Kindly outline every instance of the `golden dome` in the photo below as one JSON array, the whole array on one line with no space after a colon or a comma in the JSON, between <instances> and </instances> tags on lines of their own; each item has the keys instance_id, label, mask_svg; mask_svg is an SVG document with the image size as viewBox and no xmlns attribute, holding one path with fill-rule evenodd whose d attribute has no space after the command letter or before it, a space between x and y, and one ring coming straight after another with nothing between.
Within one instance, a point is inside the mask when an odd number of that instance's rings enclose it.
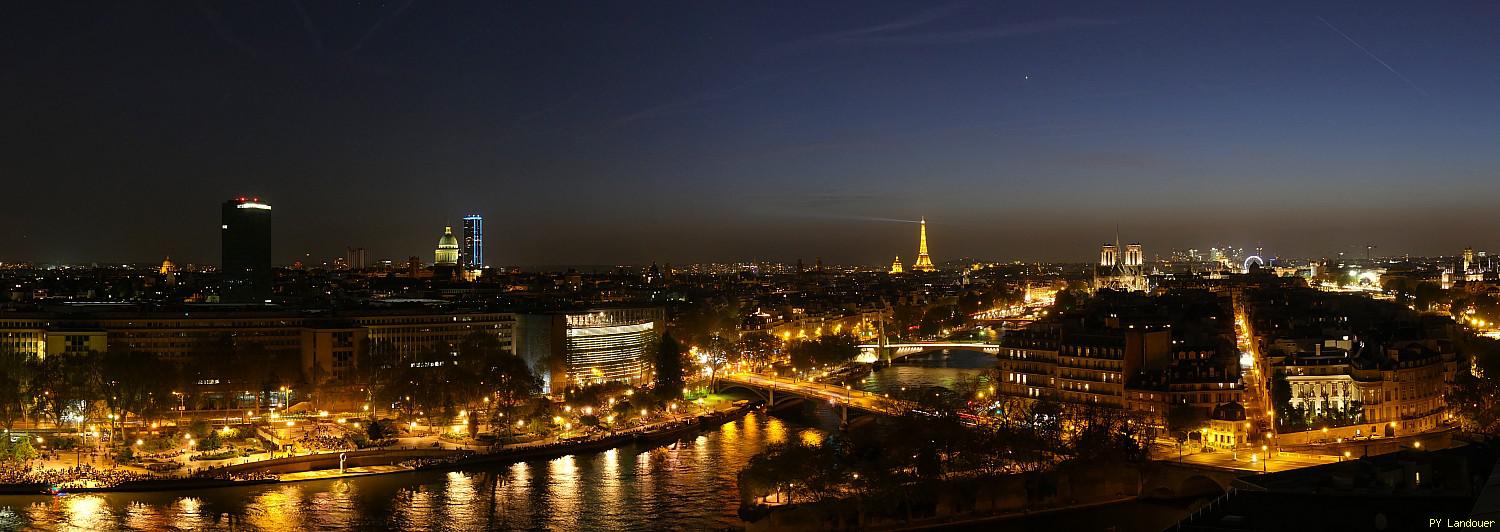
<instances>
[{"instance_id":1,"label":"golden dome","mask_svg":"<svg viewBox=\"0 0 1500 532\"><path fill-rule=\"evenodd\" d=\"M459 249L459 244L457 239L453 234L450 226L445 226L445 233L439 240L438 245L438 249Z\"/></svg>"},{"instance_id":2,"label":"golden dome","mask_svg":"<svg viewBox=\"0 0 1500 532\"><path fill-rule=\"evenodd\" d=\"M457 264L459 257L459 244L457 239L452 233L450 225L445 228L445 233L439 240L435 255L434 264L440 266L453 266Z\"/></svg>"}]
</instances>

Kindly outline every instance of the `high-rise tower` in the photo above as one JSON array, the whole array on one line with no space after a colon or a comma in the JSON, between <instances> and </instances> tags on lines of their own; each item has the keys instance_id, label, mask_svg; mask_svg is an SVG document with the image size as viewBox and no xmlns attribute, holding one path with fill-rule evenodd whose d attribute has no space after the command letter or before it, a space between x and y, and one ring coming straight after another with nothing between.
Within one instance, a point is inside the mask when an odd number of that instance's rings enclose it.
<instances>
[{"instance_id":1,"label":"high-rise tower","mask_svg":"<svg viewBox=\"0 0 1500 532\"><path fill-rule=\"evenodd\" d=\"M463 268L467 270L480 269L484 267L483 237L483 216L475 214L463 217L463 234L460 253L460 262Z\"/></svg>"},{"instance_id":2,"label":"high-rise tower","mask_svg":"<svg viewBox=\"0 0 1500 532\"><path fill-rule=\"evenodd\" d=\"M221 266L224 284L224 292L221 296L228 301L249 302L263 302L270 297L272 289L271 250L272 231L271 220L271 206L253 197L240 197L223 202L221 212Z\"/></svg>"},{"instance_id":3,"label":"high-rise tower","mask_svg":"<svg viewBox=\"0 0 1500 532\"><path fill-rule=\"evenodd\" d=\"M911 269L912 271L923 272L929 272L937 270L932 262L928 253L926 226L925 227L925 216L920 223L920 235L918 255L916 260Z\"/></svg>"}]
</instances>

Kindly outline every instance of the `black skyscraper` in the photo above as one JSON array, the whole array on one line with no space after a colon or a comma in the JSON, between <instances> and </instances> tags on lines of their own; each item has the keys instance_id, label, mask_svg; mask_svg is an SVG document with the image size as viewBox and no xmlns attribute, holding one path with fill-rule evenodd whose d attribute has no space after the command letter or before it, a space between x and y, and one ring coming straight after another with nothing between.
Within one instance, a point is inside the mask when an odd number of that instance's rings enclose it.
<instances>
[{"instance_id":1,"label":"black skyscraper","mask_svg":"<svg viewBox=\"0 0 1500 532\"><path fill-rule=\"evenodd\" d=\"M272 229L271 206L260 202L258 198L240 197L223 203L221 221L221 264L224 282L224 298L231 301L250 302L262 302L270 297L272 285L271 256Z\"/></svg>"}]
</instances>

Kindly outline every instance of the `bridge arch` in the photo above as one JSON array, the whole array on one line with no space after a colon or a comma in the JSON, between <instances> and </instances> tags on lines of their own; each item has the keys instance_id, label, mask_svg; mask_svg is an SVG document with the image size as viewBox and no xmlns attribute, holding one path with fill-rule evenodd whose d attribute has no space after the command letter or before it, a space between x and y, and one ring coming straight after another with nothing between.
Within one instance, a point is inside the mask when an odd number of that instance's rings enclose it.
<instances>
[{"instance_id":1,"label":"bridge arch","mask_svg":"<svg viewBox=\"0 0 1500 532\"><path fill-rule=\"evenodd\" d=\"M1215 497L1227 492L1228 486L1224 483L1217 480L1206 475L1193 475L1183 480L1179 488L1178 493L1180 497L1185 497L1208 496Z\"/></svg>"},{"instance_id":2,"label":"bridge arch","mask_svg":"<svg viewBox=\"0 0 1500 532\"><path fill-rule=\"evenodd\" d=\"M1244 471L1205 468L1187 464L1156 462L1149 469L1140 491L1141 496L1158 499L1173 499L1203 497L1216 497L1227 492L1235 478L1251 474Z\"/></svg>"}]
</instances>

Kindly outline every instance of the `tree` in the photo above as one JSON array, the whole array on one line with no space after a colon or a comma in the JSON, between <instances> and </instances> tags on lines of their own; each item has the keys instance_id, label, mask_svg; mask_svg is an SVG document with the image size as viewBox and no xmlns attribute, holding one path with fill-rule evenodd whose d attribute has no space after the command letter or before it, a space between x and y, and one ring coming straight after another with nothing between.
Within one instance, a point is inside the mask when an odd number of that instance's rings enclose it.
<instances>
[{"instance_id":1,"label":"tree","mask_svg":"<svg viewBox=\"0 0 1500 532\"><path fill-rule=\"evenodd\" d=\"M716 334L710 337L702 351L706 365L709 371L709 379L710 385L716 382L719 370L722 366L728 362L730 353L735 347L735 343L722 336Z\"/></svg>"},{"instance_id":2,"label":"tree","mask_svg":"<svg viewBox=\"0 0 1500 532\"><path fill-rule=\"evenodd\" d=\"M1206 417L1201 409L1187 404L1176 404L1169 409L1166 418L1167 427L1177 441L1179 449L1179 459L1181 459L1182 447L1189 438L1189 433L1195 431L1201 427Z\"/></svg>"},{"instance_id":3,"label":"tree","mask_svg":"<svg viewBox=\"0 0 1500 532\"><path fill-rule=\"evenodd\" d=\"M25 392L29 384L31 365L27 363L27 355L10 351L0 352L0 421L8 433L13 427L15 422L22 420L27 414L31 402L31 396Z\"/></svg>"},{"instance_id":4,"label":"tree","mask_svg":"<svg viewBox=\"0 0 1500 532\"><path fill-rule=\"evenodd\" d=\"M797 341L787 349L793 366L801 370L806 370L825 365L841 364L854 359L859 353L858 341L851 334L846 333L837 335L827 335L814 339Z\"/></svg>"},{"instance_id":5,"label":"tree","mask_svg":"<svg viewBox=\"0 0 1500 532\"><path fill-rule=\"evenodd\" d=\"M1293 425L1300 425L1301 412L1291 406L1292 390L1285 374L1278 370L1272 372L1270 380L1270 391L1271 401L1276 414L1276 420L1278 427L1289 428Z\"/></svg>"},{"instance_id":6,"label":"tree","mask_svg":"<svg viewBox=\"0 0 1500 532\"><path fill-rule=\"evenodd\" d=\"M124 348L112 348L104 354L101 360L102 385L101 397L109 413L114 415L111 421L112 429L120 431L127 416L132 414L143 418L154 409L155 397L168 395L171 391L162 377L170 373L170 368L153 354L149 353L134 352Z\"/></svg>"},{"instance_id":7,"label":"tree","mask_svg":"<svg viewBox=\"0 0 1500 532\"><path fill-rule=\"evenodd\" d=\"M1053 316L1064 314L1080 307L1086 301L1087 295L1082 291L1071 288L1065 289L1057 292L1050 312Z\"/></svg>"},{"instance_id":8,"label":"tree","mask_svg":"<svg viewBox=\"0 0 1500 532\"><path fill-rule=\"evenodd\" d=\"M492 397L493 406L489 412L491 426L498 421L509 429L510 424L501 419L506 416L514 419L518 407L540 391L543 383L542 379L534 374L528 363L521 357L500 348L497 340L493 345L486 341L484 345L492 345L484 356L485 368L481 373L484 378L481 384L485 397Z\"/></svg>"},{"instance_id":9,"label":"tree","mask_svg":"<svg viewBox=\"0 0 1500 532\"><path fill-rule=\"evenodd\" d=\"M368 438L372 441L377 441L395 434L390 422L388 421L372 419L365 425Z\"/></svg>"},{"instance_id":10,"label":"tree","mask_svg":"<svg viewBox=\"0 0 1500 532\"><path fill-rule=\"evenodd\" d=\"M31 367L29 372L32 376L26 391L35 398L31 408L33 417L38 419L42 416L50 417L59 427L70 411L78 416L80 423L86 422L94 411L94 402L99 398L100 380L99 354L92 352L62 354L29 360Z\"/></svg>"},{"instance_id":11,"label":"tree","mask_svg":"<svg viewBox=\"0 0 1500 532\"><path fill-rule=\"evenodd\" d=\"M910 332L918 328L923 321L926 314L926 309L918 305L897 304L892 309L892 318L893 330L887 331L897 339L906 338Z\"/></svg>"},{"instance_id":12,"label":"tree","mask_svg":"<svg viewBox=\"0 0 1500 532\"><path fill-rule=\"evenodd\" d=\"M683 361L684 353L680 346L670 333L665 333L659 343L655 364L655 392L661 397L675 397L681 395L684 385L683 369L684 365Z\"/></svg>"},{"instance_id":13,"label":"tree","mask_svg":"<svg viewBox=\"0 0 1500 532\"><path fill-rule=\"evenodd\" d=\"M735 348L739 353L741 357L756 365L768 364L781 354L783 346L782 340L771 334L760 331L743 334L736 343Z\"/></svg>"}]
</instances>

